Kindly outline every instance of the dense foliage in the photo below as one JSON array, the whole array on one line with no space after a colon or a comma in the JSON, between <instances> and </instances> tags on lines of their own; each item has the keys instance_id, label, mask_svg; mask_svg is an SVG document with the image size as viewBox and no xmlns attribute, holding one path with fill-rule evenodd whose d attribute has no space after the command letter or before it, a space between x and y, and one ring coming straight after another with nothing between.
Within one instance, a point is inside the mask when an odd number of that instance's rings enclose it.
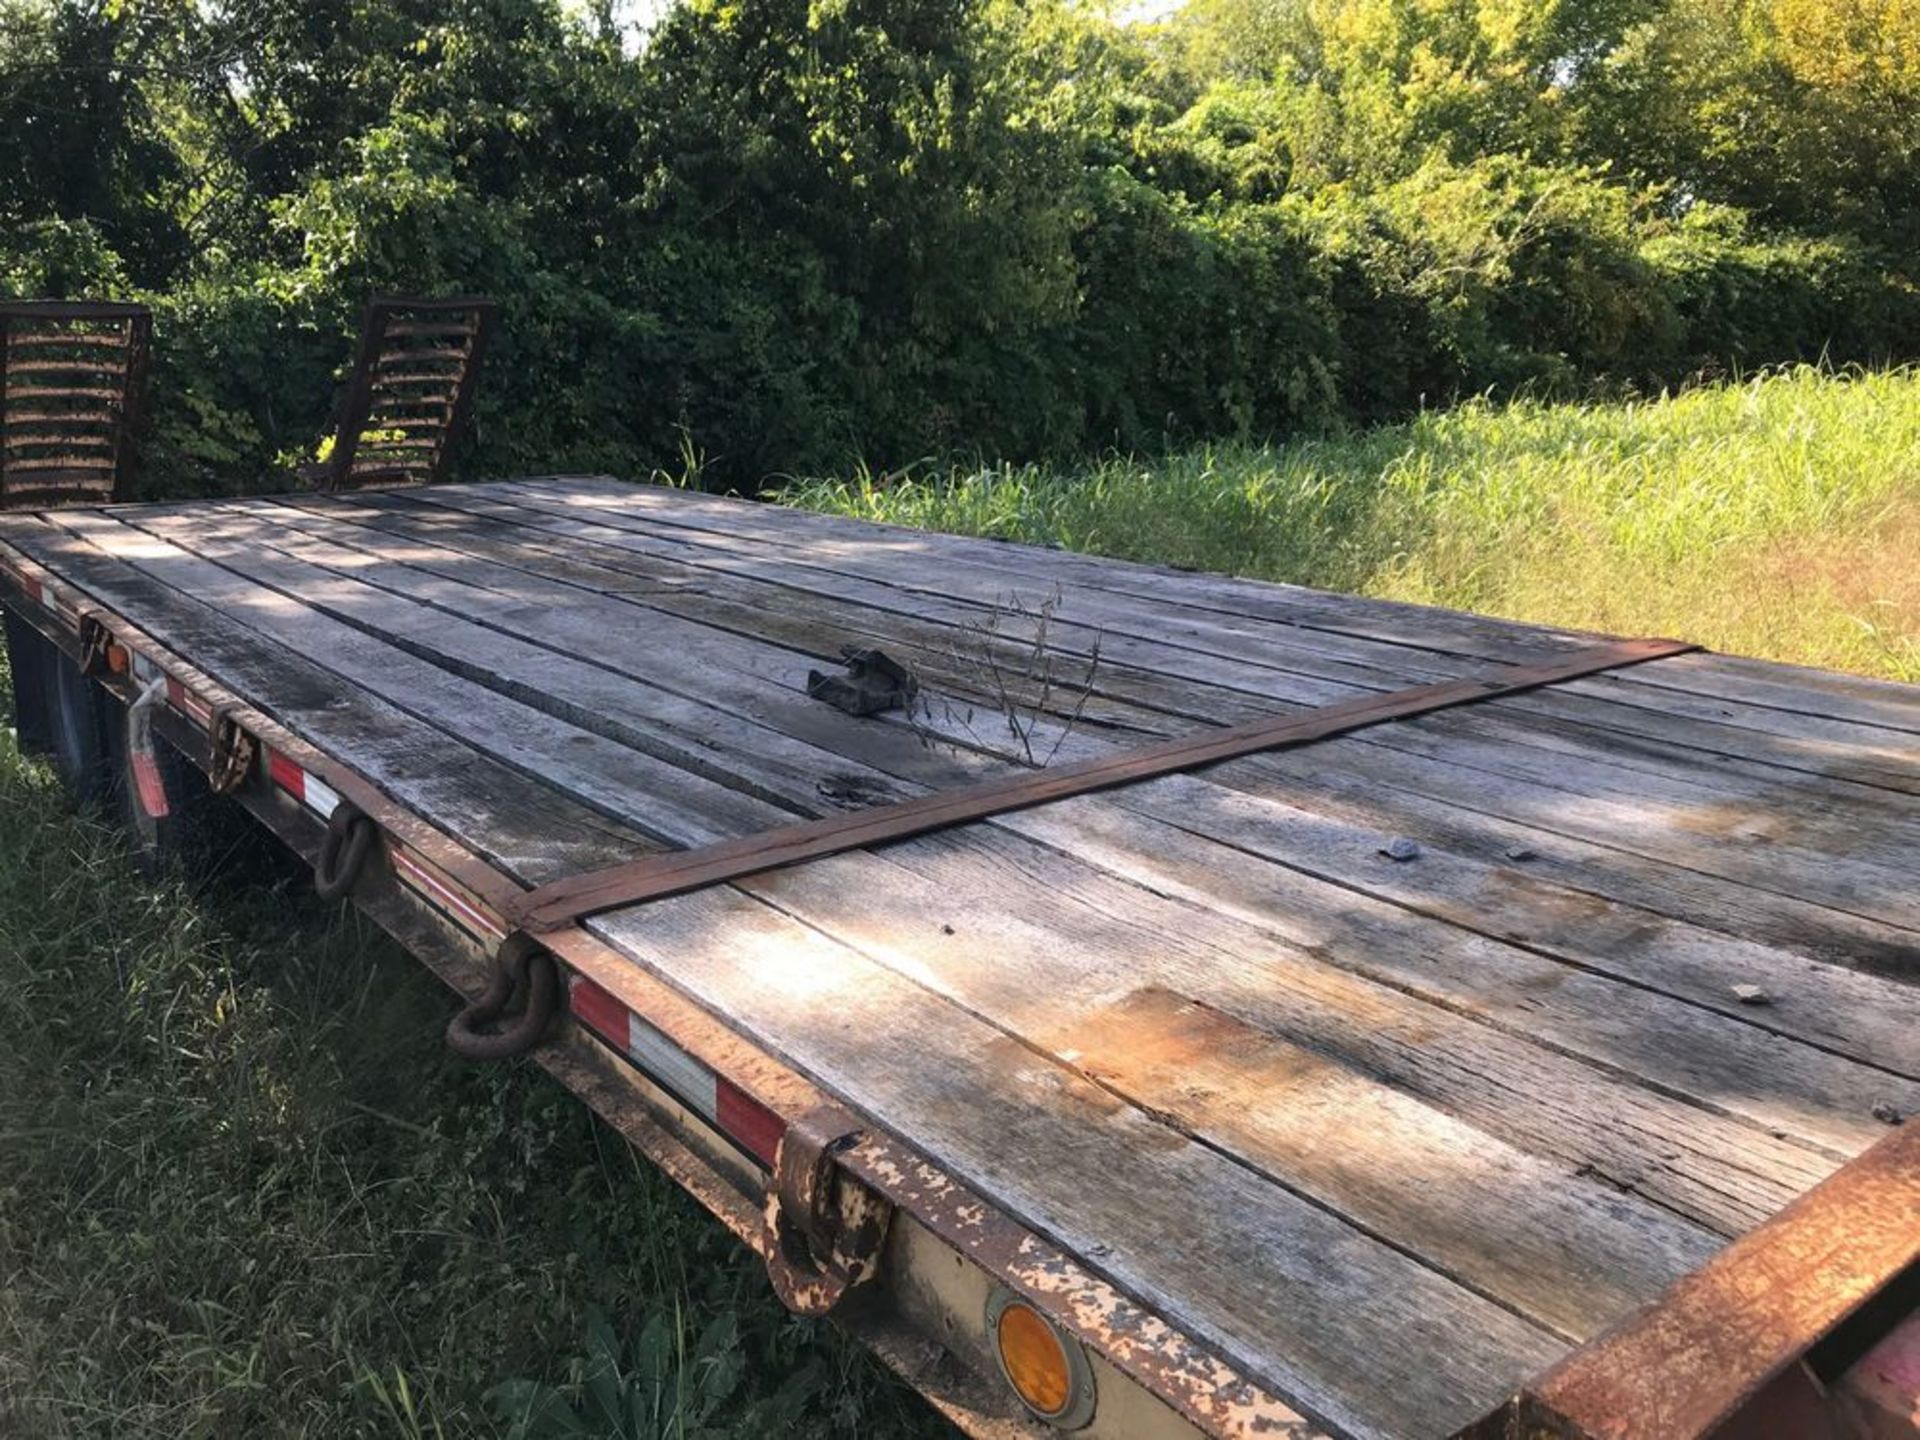
<instances>
[{"instance_id":1,"label":"dense foliage","mask_svg":"<svg viewBox=\"0 0 1920 1440\"><path fill-rule=\"evenodd\" d=\"M0 0L0 293L142 295L158 308L153 489L249 488L272 482L319 441L360 304L371 289L492 292L506 305L470 463L480 469L692 467L734 484L863 458L883 468L954 450L1018 458L1385 418L1490 388L1655 387L1764 362L1905 358L1920 335L1920 5L1913 0L1194 0L1160 24L1123 24L1057 0L683 0L639 36L602 0Z\"/></svg>"}]
</instances>

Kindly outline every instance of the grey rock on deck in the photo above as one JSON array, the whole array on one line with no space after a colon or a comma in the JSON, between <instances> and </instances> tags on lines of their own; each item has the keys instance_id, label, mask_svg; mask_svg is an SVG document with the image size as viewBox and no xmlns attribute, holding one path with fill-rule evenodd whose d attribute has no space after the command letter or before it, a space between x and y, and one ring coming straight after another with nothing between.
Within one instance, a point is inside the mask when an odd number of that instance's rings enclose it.
<instances>
[{"instance_id":1,"label":"grey rock on deck","mask_svg":"<svg viewBox=\"0 0 1920 1440\"><path fill-rule=\"evenodd\" d=\"M599 917L592 930L1164 1312L1337 1434L1439 1437L1675 1279L1885 1133L1874 1108L1920 1111L1920 690L1751 661L1695 654L1135 786ZM527 884L670 847L694 845L1022 767L1552 656L1589 638L1466 615L913 532L605 480L549 479L464 487L72 512L0 520L0 535ZM877 646L914 667L925 692L917 711L856 720L804 696L807 671L836 664L842 646Z\"/></svg>"}]
</instances>

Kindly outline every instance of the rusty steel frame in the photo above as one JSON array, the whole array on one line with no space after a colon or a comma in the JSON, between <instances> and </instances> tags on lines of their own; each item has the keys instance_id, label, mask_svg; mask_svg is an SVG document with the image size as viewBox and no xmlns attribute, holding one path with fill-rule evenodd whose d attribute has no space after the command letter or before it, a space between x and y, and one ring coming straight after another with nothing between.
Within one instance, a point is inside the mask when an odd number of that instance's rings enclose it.
<instances>
[{"instance_id":1,"label":"rusty steel frame","mask_svg":"<svg viewBox=\"0 0 1920 1440\"><path fill-rule=\"evenodd\" d=\"M509 913L519 927L533 934L547 933L595 914L761 874L768 871L1266 751L1325 739L1396 719L1421 715L1697 650L1693 643L1637 638L1583 648L1557 660L1507 666L1484 675L1401 689L1238 726L1206 730L1067 765L1001 777L880 806L793 824L693 849L661 853L542 885L514 902Z\"/></svg>"},{"instance_id":2,"label":"rusty steel frame","mask_svg":"<svg viewBox=\"0 0 1920 1440\"><path fill-rule=\"evenodd\" d=\"M1683 1440L1792 1434L1813 1440L1821 1384L1836 1377L1803 1369L1825 1340L1869 1303L1887 1297L1903 1314L1920 1306L1920 1124L1910 1120L1673 1286L1657 1301L1574 1352L1532 1382L1499 1411L1460 1433L1459 1440Z\"/></svg>"},{"instance_id":3,"label":"rusty steel frame","mask_svg":"<svg viewBox=\"0 0 1920 1440\"><path fill-rule=\"evenodd\" d=\"M0 598L77 662L83 624L100 626L123 659L104 667L97 679L124 701L134 696L133 653L185 690L213 722L200 724L163 705L157 709L153 728L211 778L221 774L228 748L214 738L224 724L253 741L255 763L233 797L311 866L319 861L327 827L283 792L260 782L268 754L286 755L379 825L385 853L400 847L462 891L486 920L464 928L406 890L390 865L372 865L351 899L467 1000L484 989L490 959L513 930L506 912L525 889L341 764L247 703L136 625L0 540ZM1233 1365L877 1125L863 1119L833 1150L839 1203L857 1215L884 1204L898 1232L903 1222L930 1236L941 1248L1022 1296L1111 1369L1195 1432L1228 1437L1317 1437L1325 1433L1306 1416ZM801 1118L841 1103L657 976L581 928L542 935L540 943L572 974L588 980L791 1127ZM774 1253L768 1213L781 1188L762 1166L759 1204L685 1138L632 1111L631 1077L653 1080L575 1023L530 1053L764 1258ZM928 1359L928 1338L899 1331L869 1283L833 1315L970 1434L996 1437L1039 1433L995 1406L1013 1401L977 1375L956 1390L951 1364ZM738 1158L738 1147L694 1120L705 1144Z\"/></svg>"}]
</instances>

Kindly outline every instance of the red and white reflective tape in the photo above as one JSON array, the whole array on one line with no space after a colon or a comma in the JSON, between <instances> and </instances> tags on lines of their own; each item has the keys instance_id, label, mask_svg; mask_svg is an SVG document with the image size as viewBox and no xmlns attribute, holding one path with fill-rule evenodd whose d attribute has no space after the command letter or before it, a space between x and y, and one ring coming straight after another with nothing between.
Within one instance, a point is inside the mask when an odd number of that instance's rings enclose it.
<instances>
[{"instance_id":1,"label":"red and white reflective tape","mask_svg":"<svg viewBox=\"0 0 1920 1440\"><path fill-rule=\"evenodd\" d=\"M154 747L151 728L152 709L166 692L166 678L156 673L152 678L145 681L140 693L127 709L127 755L134 779L134 797L145 815L152 820L166 819L172 811Z\"/></svg>"},{"instance_id":2,"label":"red and white reflective tape","mask_svg":"<svg viewBox=\"0 0 1920 1440\"><path fill-rule=\"evenodd\" d=\"M12 564L1 566L27 600L45 608L71 627L78 629L81 598L76 595L71 604L64 599L61 588L47 581L43 581Z\"/></svg>"},{"instance_id":3,"label":"red and white reflective tape","mask_svg":"<svg viewBox=\"0 0 1920 1440\"><path fill-rule=\"evenodd\" d=\"M169 677L168 682L168 699L171 706L203 727L211 726L213 718L213 709L182 683Z\"/></svg>"},{"instance_id":4,"label":"red and white reflective tape","mask_svg":"<svg viewBox=\"0 0 1920 1440\"><path fill-rule=\"evenodd\" d=\"M505 921L483 906L477 899L439 873L396 840L389 838L388 853L397 878L460 928L493 947L505 939L507 932ZM330 819L343 800L339 793L317 775L306 769L283 751L267 749L267 770L272 784L294 797L323 821Z\"/></svg>"},{"instance_id":5,"label":"red and white reflective tape","mask_svg":"<svg viewBox=\"0 0 1920 1440\"><path fill-rule=\"evenodd\" d=\"M466 892L419 859L415 854L397 841L389 839L388 852L396 876L451 921L492 948L504 941L508 932L505 922Z\"/></svg>"},{"instance_id":6,"label":"red and white reflective tape","mask_svg":"<svg viewBox=\"0 0 1920 1440\"><path fill-rule=\"evenodd\" d=\"M130 656L131 674L144 689L161 680L165 680L165 697L171 708L187 717L202 729L209 726L212 720L212 707L203 701L189 688L162 668L159 664L140 651L127 647Z\"/></svg>"},{"instance_id":7,"label":"red and white reflective tape","mask_svg":"<svg viewBox=\"0 0 1920 1440\"><path fill-rule=\"evenodd\" d=\"M19 584L28 597L49 611L63 623L77 631L80 627L82 598L76 594L69 598L61 587L22 575Z\"/></svg>"},{"instance_id":8,"label":"red and white reflective tape","mask_svg":"<svg viewBox=\"0 0 1920 1440\"><path fill-rule=\"evenodd\" d=\"M271 782L294 797L324 821L330 818L340 803L340 795L317 776L306 770L283 752L267 749L267 768Z\"/></svg>"},{"instance_id":9,"label":"red and white reflective tape","mask_svg":"<svg viewBox=\"0 0 1920 1440\"><path fill-rule=\"evenodd\" d=\"M771 1168L786 1124L780 1117L673 1042L669 1037L628 1009L610 993L582 976L574 975L570 985L570 1009L573 1015L708 1123L751 1156Z\"/></svg>"}]
</instances>

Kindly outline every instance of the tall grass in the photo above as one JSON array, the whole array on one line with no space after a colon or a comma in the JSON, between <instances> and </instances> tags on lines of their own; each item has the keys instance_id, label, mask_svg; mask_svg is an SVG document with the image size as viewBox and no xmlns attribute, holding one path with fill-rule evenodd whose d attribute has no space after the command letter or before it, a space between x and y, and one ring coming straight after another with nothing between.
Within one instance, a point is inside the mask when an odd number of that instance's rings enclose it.
<instances>
[{"instance_id":1,"label":"tall grass","mask_svg":"<svg viewBox=\"0 0 1920 1440\"><path fill-rule=\"evenodd\" d=\"M1151 459L1118 457L1070 470L1009 466L796 482L782 493L787 503L931 529L996 536L1596 630L1682 635L1718 649L1912 680L1920 679L1920 371L1838 374L1806 367L1651 401L1608 405L1479 403L1347 437L1197 448Z\"/></svg>"},{"instance_id":2,"label":"tall grass","mask_svg":"<svg viewBox=\"0 0 1920 1440\"><path fill-rule=\"evenodd\" d=\"M9 1440L544 1435L607 1433L590 1422L610 1394L630 1415L621 1435L942 1434L947 1428L826 1325L794 1321L775 1303L759 1265L694 1204L531 1065L476 1067L451 1060L439 1041L451 1000L421 967L349 910L311 902L308 877L262 858L246 883L206 894L139 874L110 828L72 814L48 771L13 749L4 670L0 667L0 1434Z\"/></svg>"}]
</instances>

